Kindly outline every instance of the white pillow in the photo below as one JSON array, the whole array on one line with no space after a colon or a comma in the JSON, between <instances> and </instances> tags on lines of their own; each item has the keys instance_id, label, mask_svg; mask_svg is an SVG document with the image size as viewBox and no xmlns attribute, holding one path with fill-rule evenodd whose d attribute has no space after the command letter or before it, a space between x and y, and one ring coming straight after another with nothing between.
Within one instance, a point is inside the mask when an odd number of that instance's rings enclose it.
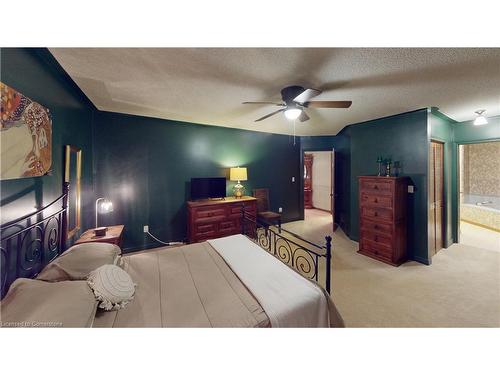
<instances>
[{"instance_id":1,"label":"white pillow","mask_svg":"<svg viewBox=\"0 0 500 375\"><path fill-rule=\"evenodd\" d=\"M96 269L90 273L87 280L88 284L93 291L97 300L102 302L98 306L106 310L118 310L123 308L133 299L136 285L132 280L127 272L115 265L106 264Z\"/></svg>"}]
</instances>

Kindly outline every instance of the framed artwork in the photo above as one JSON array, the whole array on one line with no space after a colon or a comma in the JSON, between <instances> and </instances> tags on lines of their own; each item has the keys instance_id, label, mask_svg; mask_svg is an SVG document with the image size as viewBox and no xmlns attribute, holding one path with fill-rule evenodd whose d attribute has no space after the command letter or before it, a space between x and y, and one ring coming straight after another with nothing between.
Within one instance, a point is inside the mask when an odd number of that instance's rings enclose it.
<instances>
[{"instance_id":1,"label":"framed artwork","mask_svg":"<svg viewBox=\"0 0 500 375\"><path fill-rule=\"evenodd\" d=\"M50 169L52 161L52 119L49 110L10 87L0 82L1 102L0 111L0 150L1 154L0 179L13 179L45 175Z\"/></svg>"}]
</instances>

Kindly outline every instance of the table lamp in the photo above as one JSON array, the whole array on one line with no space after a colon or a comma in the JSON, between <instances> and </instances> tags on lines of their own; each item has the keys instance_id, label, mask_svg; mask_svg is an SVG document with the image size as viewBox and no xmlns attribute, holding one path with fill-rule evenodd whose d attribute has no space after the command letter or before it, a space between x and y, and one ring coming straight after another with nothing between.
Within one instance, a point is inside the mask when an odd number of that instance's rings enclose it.
<instances>
[{"instance_id":1,"label":"table lamp","mask_svg":"<svg viewBox=\"0 0 500 375\"><path fill-rule=\"evenodd\" d=\"M244 186L239 182L248 180L247 179L247 168L245 167L237 167L235 168L230 168L230 180L233 181L237 181L237 183L234 187L233 190L235 198L240 198L243 196L244 190Z\"/></svg>"},{"instance_id":2,"label":"table lamp","mask_svg":"<svg viewBox=\"0 0 500 375\"><path fill-rule=\"evenodd\" d=\"M108 213L113 211L113 206L112 202L108 199L103 197L96 199L95 206L96 206L95 221L95 227L98 228L98 216L100 210L100 213Z\"/></svg>"}]
</instances>

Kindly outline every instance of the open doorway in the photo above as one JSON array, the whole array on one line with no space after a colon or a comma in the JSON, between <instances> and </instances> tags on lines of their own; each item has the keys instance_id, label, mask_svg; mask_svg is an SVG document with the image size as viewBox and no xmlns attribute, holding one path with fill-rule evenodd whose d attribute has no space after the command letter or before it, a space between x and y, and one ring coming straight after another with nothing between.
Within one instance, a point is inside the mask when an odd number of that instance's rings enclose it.
<instances>
[{"instance_id":1,"label":"open doorway","mask_svg":"<svg viewBox=\"0 0 500 375\"><path fill-rule=\"evenodd\" d=\"M500 251L500 141L464 144L459 145L458 159L459 181L459 213L458 217L459 233L459 242L466 245Z\"/></svg>"},{"instance_id":2,"label":"open doorway","mask_svg":"<svg viewBox=\"0 0 500 375\"><path fill-rule=\"evenodd\" d=\"M335 155L333 150L331 151L310 151L304 152L303 158L304 162L303 187L304 185L304 220L312 226L329 226L329 231L335 231L335 223L334 178L335 174L334 167Z\"/></svg>"}]
</instances>

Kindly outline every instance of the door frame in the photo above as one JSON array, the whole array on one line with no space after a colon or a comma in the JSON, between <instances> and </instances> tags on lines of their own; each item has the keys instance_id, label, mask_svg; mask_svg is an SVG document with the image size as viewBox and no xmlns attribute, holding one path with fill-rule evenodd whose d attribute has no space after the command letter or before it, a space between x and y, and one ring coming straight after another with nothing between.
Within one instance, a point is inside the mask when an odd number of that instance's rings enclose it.
<instances>
[{"instance_id":1,"label":"door frame","mask_svg":"<svg viewBox=\"0 0 500 375\"><path fill-rule=\"evenodd\" d=\"M445 174L446 160L446 141L432 136L429 140L428 155L428 179L427 183L428 187L427 202L428 231L427 242L428 240L428 257L429 261L441 250L445 249L446 247L448 233L447 226L448 215L447 210L448 205L446 192L449 187L446 178L449 172ZM433 169L430 164L431 161L430 154L432 150L432 143L437 143L442 145L442 156L441 160L442 164L441 169L442 194L441 198L442 204L441 227L441 248L434 253L431 252L430 233L429 234L430 226L430 200L431 196L430 189L431 189L430 182L431 181L430 174L433 173Z\"/></svg>"},{"instance_id":2,"label":"door frame","mask_svg":"<svg viewBox=\"0 0 500 375\"><path fill-rule=\"evenodd\" d=\"M331 204L333 227L337 228L336 227L335 220L336 216L335 213L335 199L336 195L335 190L335 164L334 166L335 158L335 147L324 149L317 149L313 148L301 149L300 157L299 190L299 199L300 219L304 220L305 216L304 199L304 180L303 176L304 170L304 153L321 152L330 152L331 157L333 154L333 160L331 164L332 170L331 182L331 187L333 191L333 197L331 197Z\"/></svg>"},{"instance_id":3,"label":"door frame","mask_svg":"<svg viewBox=\"0 0 500 375\"><path fill-rule=\"evenodd\" d=\"M452 194L452 207L455 207L456 211L454 214L452 211L452 216L455 216L457 218L452 223L452 230L455 236L456 243L460 243L460 226L461 220L460 197L460 155L459 151L461 146L473 144L477 144L495 142L500 142L500 138L494 138L492 139L478 140L466 141L454 142L452 152L456 162L454 166L451 167L455 169L455 182L456 190L455 194Z\"/></svg>"}]
</instances>

